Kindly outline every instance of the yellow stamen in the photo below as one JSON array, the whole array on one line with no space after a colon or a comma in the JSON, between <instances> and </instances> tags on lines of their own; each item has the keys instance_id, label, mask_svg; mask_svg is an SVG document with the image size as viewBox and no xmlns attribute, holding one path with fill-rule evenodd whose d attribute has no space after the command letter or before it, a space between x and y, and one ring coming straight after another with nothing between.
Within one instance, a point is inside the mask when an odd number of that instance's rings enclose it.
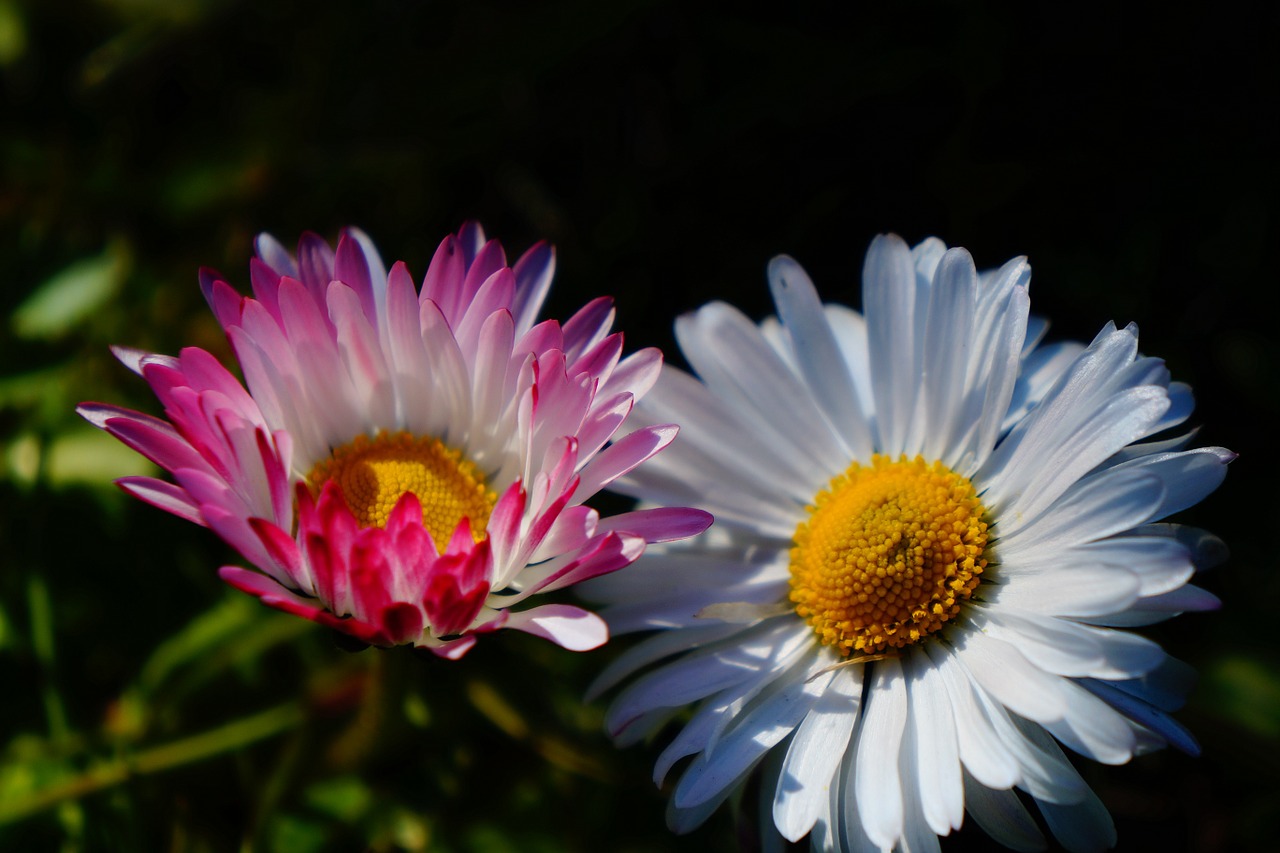
<instances>
[{"instance_id":1,"label":"yellow stamen","mask_svg":"<svg viewBox=\"0 0 1280 853\"><path fill-rule=\"evenodd\" d=\"M329 458L316 465L307 479L315 493L331 478L340 485L346 502L362 527L384 527L395 505L406 492L415 493L422 507L423 522L439 550L443 550L462 518L469 518L473 538L478 541L484 538L487 524L497 499L477 467L460 452L431 437L420 438L406 432L381 433L373 440L362 434L350 443L334 450Z\"/></svg>"},{"instance_id":2,"label":"yellow stamen","mask_svg":"<svg viewBox=\"0 0 1280 853\"><path fill-rule=\"evenodd\" d=\"M855 462L816 496L807 519L797 527L791 557L791 598L797 613L811 624L820 641L843 654L865 659L918 642L954 618L978 585L987 562L987 526L984 509L971 482L940 463L902 457L897 462L877 454L868 466Z\"/></svg>"}]
</instances>

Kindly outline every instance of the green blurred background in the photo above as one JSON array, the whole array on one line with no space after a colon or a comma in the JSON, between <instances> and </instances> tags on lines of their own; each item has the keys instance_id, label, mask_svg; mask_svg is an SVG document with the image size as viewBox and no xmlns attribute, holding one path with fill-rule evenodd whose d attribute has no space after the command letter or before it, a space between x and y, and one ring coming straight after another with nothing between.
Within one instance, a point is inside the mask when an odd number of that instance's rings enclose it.
<instances>
[{"instance_id":1,"label":"green blurred background","mask_svg":"<svg viewBox=\"0 0 1280 853\"><path fill-rule=\"evenodd\" d=\"M1202 580L1226 602L1221 613L1186 616L1149 632L1203 674L1182 720L1202 739L1203 758L1157 753L1116 769L1081 765L1118 821L1122 849L1249 850L1272 848L1280 793L1280 677L1272 606L1280 597L1270 532L1280 508L1272 441L1278 412L1274 301L1278 181L1276 6L1228 3L1178 13L1062 4L1040 11L1011 4L773 4L722 10L676 2L240 2L236 0L0 0L0 657L0 849L17 850L727 851L756 845L753 796L683 839L663 828L663 797L648 780L656 747L615 751L600 732L603 704L581 705L585 685L621 646L576 656L511 631L488 637L460 664L395 652L343 652L321 628L268 610L217 581L215 568L236 558L210 534L125 498L109 482L146 464L75 418L72 407L87 398L158 410L144 384L109 357L111 342L171 353L188 344L228 353L195 285L198 266L214 265L245 290L253 234L268 229L290 246L300 232L358 224L419 275L442 236L473 216L514 253L543 237L559 245L559 272L548 313L563 317L597 293L614 293L630 346L672 346L670 320L712 298L731 299L759 318L769 311L763 266L778 251L798 257L828 298L854 302L862 252L874 233L892 229L913 242L933 233L971 249L983 268L1026 253L1034 265L1035 310L1053 319L1052 337L1089 339L1106 320L1140 323L1144 349L1197 389L1200 440L1241 452L1222 491L1182 517L1226 538L1233 560ZM943 849L986 849L989 840L971 827Z\"/></svg>"}]
</instances>

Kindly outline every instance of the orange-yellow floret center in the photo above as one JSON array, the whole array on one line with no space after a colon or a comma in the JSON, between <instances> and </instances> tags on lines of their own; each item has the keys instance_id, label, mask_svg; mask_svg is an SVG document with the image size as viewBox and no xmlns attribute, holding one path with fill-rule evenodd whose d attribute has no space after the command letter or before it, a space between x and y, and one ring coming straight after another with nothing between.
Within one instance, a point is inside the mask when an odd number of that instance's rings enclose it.
<instances>
[{"instance_id":1,"label":"orange-yellow floret center","mask_svg":"<svg viewBox=\"0 0 1280 853\"><path fill-rule=\"evenodd\" d=\"M791 599L798 614L809 622L821 642L847 656L891 653L938 631L957 614L978 585L987 561L988 528L984 509L971 482L938 462L927 463L921 458L892 460L877 454L868 466L855 462L816 496L806 519L797 527L791 557Z\"/></svg>"},{"instance_id":2,"label":"orange-yellow floret center","mask_svg":"<svg viewBox=\"0 0 1280 853\"><path fill-rule=\"evenodd\" d=\"M462 518L469 519L473 538L478 541L484 537L489 517L496 503L496 494L488 488L482 473L464 454L433 437L416 437L408 432L383 433L372 439L363 435L333 451L330 457L316 465L307 481L316 492L329 480L337 481L348 506L362 527L384 527L394 507L405 493L412 492L421 503L423 523L442 552Z\"/></svg>"}]
</instances>

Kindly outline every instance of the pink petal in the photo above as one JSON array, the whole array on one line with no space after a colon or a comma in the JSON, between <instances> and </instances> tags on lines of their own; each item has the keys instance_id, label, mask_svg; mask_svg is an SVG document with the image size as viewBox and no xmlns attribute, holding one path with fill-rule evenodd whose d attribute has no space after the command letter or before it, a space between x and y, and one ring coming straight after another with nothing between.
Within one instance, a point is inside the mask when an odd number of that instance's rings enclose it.
<instances>
[{"instance_id":1,"label":"pink petal","mask_svg":"<svg viewBox=\"0 0 1280 853\"><path fill-rule=\"evenodd\" d=\"M300 280L306 287L317 304L322 304L324 293L329 283L333 280L334 254L333 250L323 238L312 232L306 232L300 237L297 253L297 262Z\"/></svg>"},{"instance_id":2,"label":"pink petal","mask_svg":"<svg viewBox=\"0 0 1280 853\"><path fill-rule=\"evenodd\" d=\"M255 258L250 260L250 278L252 290L256 300L277 324L281 323L281 319L278 295L279 285L284 274L296 278L296 270L288 271L274 269L262 260Z\"/></svg>"},{"instance_id":3,"label":"pink petal","mask_svg":"<svg viewBox=\"0 0 1280 853\"><path fill-rule=\"evenodd\" d=\"M517 545L526 502L526 493L520 481L515 481L503 494L497 502L490 516L487 531L495 553L499 555L506 555L511 553Z\"/></svg>"},{"instance_id":4,"label":"pink petal","mask_svg":"<svg viewBox=\"0 0 1280 853\"><path fill-rule=\"evenodd\" d=\"M434 632L440 636L458 633L469 627L481 609L490 591L488 580L491 570L491 554L487 540L483 540L464 552L454 550L435 561L430 573L422 603Z\"/></svg>"},{"instance_id":5,"label":"pink petal","mask_svg":"<svg viewBox=\"0 0 1280 853\"><path fill-rule=\"evenodd\" d=\"M623 513L602 519L597 528L598 532L615 531L635 535L650 543L665 542L681 540L700 534L713 523L714 517L709 513L699 509L679 507L661 507Z\"/></svg>"},{"instance_id":6,"label":"pink petal","mask_svg":"<svg viewBox=\"0 0 1280 853\"><path fill-rule=\"evenodd\" d=\"M441 242L430 263L421 289L420 302L431 301L437 305L446 318L453 316L457 310L462 281L467 271L462 249L453 235L449 235Z\"/></svg>"},{"instance_id":7,"label":"pink petal","mask_svg":"<svg viewBox=\"0 0 1280 853\"><path fill-rule=\"evenodd\" d=\"M215 271L203 267L199 274L201 290L220 325L224 328L238 324L242 311L244 297L226 282L221 279Z\"/></svg>"},{"instance_id":8,"label":"pink petal","mask_svg":"<svg viewBox=\"0 0 1280 853\"><path fill-rule=\"evenodd\" d=\"M184 519L203 526L207 526L197 506L185 491L175 484L148 477L135 476L121 478L115 481L122 490L154 506Z\"/></svg>"},{"instance_id":9,"label":"pink petal","mask_svg":"<svg viewBox=\"0 0 1280 853\"><path fill-rule=\"evenodd\" d=\"M522 335L533 326L549 291L555 268L555 249L546 242L539 242L526 251L515 264L516 291L511 308L514 319L517 335Z\"/></svg>"},{"instance_id":10,"label":"pink petal","mask_svg":"<svg viewBox=\"0 0 1280 853\"><path fill-rule=\"evenodd\" d=\"M604 450L588 463L580 473L581 480L573 498L579 502L584 501L615 480L665 448L676 437L678 426L668 424L651 426L634 431Z\"/></svg>"},{"instance_id":11,"label":"pink petal","mask_svg":"<svg viewBox=\"0 0 1280 853\"><path fill-rule=\"evenodd\" d=\"M224 566L219 571L219 576L230 585L260 599L264 604L277 609L347 633L366 643L381 645L388 645L387 639L379 628L361 620L337 617L314 600L301 597L262 574L234 566Z\"/></svg>"},{"instance_id":12,"label":"pink petal","mask_svg":"<svg viewBox=\"0 0 1280 853\"><path fill-rule=\"evenodd\" d=\"M641 538L626 534L610 533L601 537L586 551L577 555L562 566L541 579L527 584L514 599L512 604L533 594L554 591L602 575L616 571L632 563L644 552L645 543Z\"/></svg>"},{"instance_id":13,"label":"pink petal","mask_svg":"<svg viewBox=\"0 0 1280 853\"><path fill-rule=\"evenodd\" d=\"M298 274L297 266L292 257L279 241L269 234L264 232L259 234L255 240L255 252L267 268L274 271L276 279L286 275L297 278Z\"/></svg>"},{"instance_id":14,"label":"pink petal","mask_svg":"<svg viewBox=\"0 0 1280 853\"><path fill-rule=\"evenodd\" d=\"M438 645L427 646L426 648L437 656L450 660L459 660L476 644L476 635L469 634Z\"/></svg>"},{"instance_id":15,"label":"pink petal","mask_svg":"<svg viewBox=\"0 0 1280 853\"><path fill-rule=\"evenodd\" d=\"M608 629L604 621L595 614L574 606L562 604L549 604L523 611L510 613L506 626L547 639L569 650L583 651L598 647L608 640Z\"/></svg>"},{"instance_id":16,"label":"pink petal","mask_svg":"<svg viewBox=\"0 0 1280 853\"><path fill-rule=\"evenodd\" d=\"M421 637L425 623L421 608L405 602L397 602L385 608L380 615L380 622L387 637L393 645L412 641Z\"/></svg>"},{"instance_id":17,"label":"pink petal","mask_svg":"<svg viewBox=\"0 0 1280 853\"><path fill-rule=\"evenodd\" d=\"M259 539L268 553L279 565L285 569L291 578L298 579L302 577L301 554L296 543L290 535L275 524L260 518L250 518L247 523Z\"/></svg>"},{"instance_id":18,"label":"pink petal","mask_svg":"<svg viewBox=\"0 0 1280 853\"><path fill-rule=\"evenodd\" d=\"M339 240L334 260L333 278L351 288L358 297L365 316L372 324L377 322L377 313L369 264L364 255L363 247L354 236L344 233Z\"/></svg>"},{"instance_id":19,"label":"pink petal","mask_svg":"<svg viewBox=\"0 0 1280 853\"><path fill-rule=\"evenodd\" d=\"M607 335L615 314L612 297L598 297L585 305L567 321L563 325L566 358L571 363L583 353L601 341Z\"/></svg>"}]
</instances>

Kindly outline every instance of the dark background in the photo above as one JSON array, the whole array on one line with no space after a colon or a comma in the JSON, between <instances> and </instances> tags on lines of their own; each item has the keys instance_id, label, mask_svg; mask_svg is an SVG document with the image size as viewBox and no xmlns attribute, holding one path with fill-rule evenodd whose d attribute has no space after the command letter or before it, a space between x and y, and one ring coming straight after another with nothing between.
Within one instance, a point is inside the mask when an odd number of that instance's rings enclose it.
<instances>
[{"instance_id":1,"label":"dark background","mask_svg":"<svg viewBox=\"0 0 1280 853\"><path fill-rule=\"evenodd\" d=\"M754 799L681 840L662 828L663 797L647 782L655 745L616 753L599 732L601 704L581 708L578 697L613 650L574 656L511 632L489 638L460 665L396 653L343 653L323 633L223 589L214 569L233 558L210 535L117 495L108 479L145 469L71 414L77 400L100 399L156 411L144 385L109 357L110 342L170 353L189 344L228 354L195 284L199 265L216 266L247 291L252 235L266 229L290 246L300 232L358 224L419 276L443 234L476 217L515 254L543 237L559 246L559 270L547 314L563 317L600 292L614 294L630 346L661 345L676 363L670 321L710 299L730 299L758 318L769 311L763 267L779 251L799 258L828 299L856 304L862 254L874 233L893 230L913 243L931 234L970 249L982 268L1025 253L1034 264L1033 310L1052 319L1051 338L1090 339L1107 320L1140 324L1143 348L1196 388L1201 441L1240 452L1222 491L1183 517L1226 538L1233 559L1202 582L1225 600L1221 613L1188 615L1149 632L1203 674L1183 719L1200 738L1205 755L1153 754L1116 769L1080 764L1118 821L1121 849L1262 850L1274 839L1280 724L1275 562L1277 357L1272 315L1277 227L1277 14L1271 4L1218 4L1191 12L1067 4L780 4L740 8L657 2L237 2L233 0L0 1L0 313L10 318L0 333L0 672L0 846L16 849L730 850L753 843ZM970 827L944 849L985 849L987 837Z\"/></svg>"}]
</instances>

